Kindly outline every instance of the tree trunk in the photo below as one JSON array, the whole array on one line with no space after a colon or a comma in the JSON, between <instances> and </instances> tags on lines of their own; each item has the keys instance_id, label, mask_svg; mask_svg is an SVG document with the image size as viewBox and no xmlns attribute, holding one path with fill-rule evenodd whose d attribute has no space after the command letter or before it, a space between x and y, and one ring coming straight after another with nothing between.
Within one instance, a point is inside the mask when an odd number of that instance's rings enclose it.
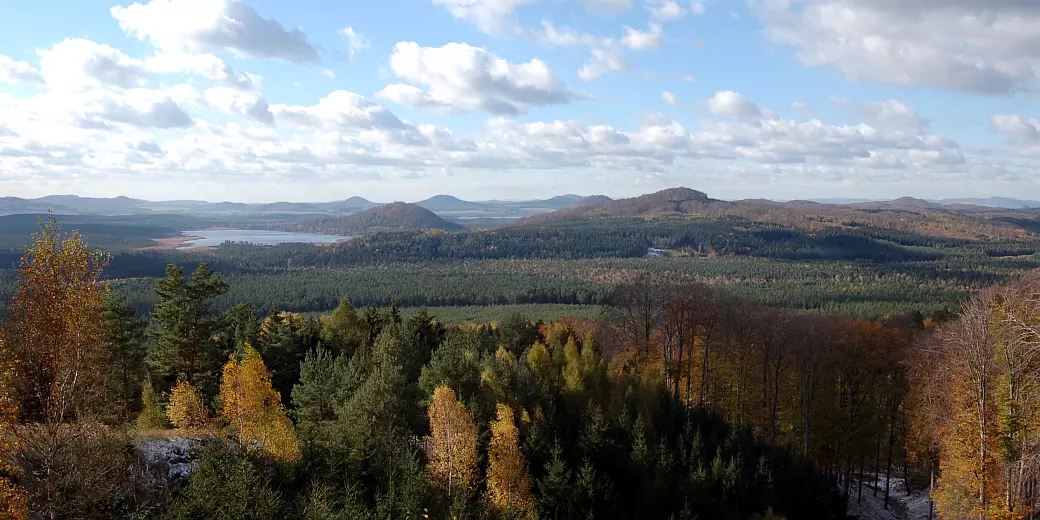
<instances>
[{"instance_id":1,"label":"tree trunk","mask_svg":"<svg viewBox=\"0 0 1040 520\"><path fill-rule=\"evenodd\" d=\"M894 436L894 418L890 416L890 433L888 447L887 463L885 488L884 507L887 511L890 495L890 482L892 462L892 451Z\"/></svg>"},{"instance_id":2,"label":"tree trunk","mask_svg":"<svg viewBox=\"0 0 1040 520\"><path fill-rule=\"evenodd\" d=\"M878 492L879 486L880 464L881 446L881 442L880 431L877 436L876 449L876 455L874 469L874 486L873 495L876 499Z\"/></svg>"},{"instance_id":3,"label":"tree trunk","mask_svg":"<svg viewBox=\"0 0 1040 520\"><path fill-rule=\"evenodd\" d=\"M864 475L865 453L861 452L861 456L859 474L858 489L857 504L862 503L862 492Z\"/></svg>"}]
</instances>

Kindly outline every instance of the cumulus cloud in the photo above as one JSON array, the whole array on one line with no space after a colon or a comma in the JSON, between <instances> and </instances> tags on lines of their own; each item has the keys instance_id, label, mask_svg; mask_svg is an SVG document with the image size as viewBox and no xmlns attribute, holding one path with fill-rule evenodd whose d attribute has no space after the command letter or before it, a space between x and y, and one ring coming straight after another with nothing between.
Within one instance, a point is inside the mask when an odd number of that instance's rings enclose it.
<instances>
[{"instance_id":1,"label":"cumulus cloud","mask_svg":"<svg viewBox=\"0 0 1040 520\"><path fill-rule=\"evenodd\" d=\"M680 19L686 16L687 10L679 5L675 0L648 0L648 5L646 6L649 11L652 18L659 21L670 21Z\"/></svg>"},{"instance_id":2,"label":"cumulus cloud","mask_svg":"<svg viewBox=\"0 0 1040 520\"><path fill-rule=\"evenodd\" d=\"M730 116L740 118L756 118L761 116L761 112L755 103L751 102L738 93L733 91L719 91L713 97L708 100L708 108L710 113L715 115Z\"/></svg>"},{"instance_id":3,"label":"cumulus cloud","mask_svg":"<svg viewBox=\"0 0 1040 520\"><path fill-rule=\"evenodd\" d=\"M996 130L1010 139L1012 143L1026 148L1023 152L1028 155L1036 155L1040 150L1040 120L1033 118L1026 118L1018 115L1002 114L993 114L991 118L991 123Z\"/></svg>"},{"instance_id":4,"label":"cumulus cloud","mask_svg":"<svg viewBox=\"0 0 1040 520\"><path fill-rule=\"evenodd\" d=\"M621 55L618 46L613 43L607 46L591 49L589 58L578 71L579 80L587 81L591 81L605 74L629 69L627 61Z\"/></svg>"},{"instance_id":5,"label":"cumulus cloud","mask_svg":"<svg viewBox=\"0 0 1040 520\"><path fill-rule=\"evenodd\" d=\"M122 88L130 88L142 86L147 81L147 74L141 61L130 57L115 48L84 39L67 39L54 45L50 49L37 51L41 59L42 76L50 89L75 90L99 86L110 86Z\"/></svg>"},{"instance_id":6,"label":"cumulus cloud","mask_svg":"<svg viewBox=\"0 0 1040 520\"><path fill-rule=\"evenodd\" d=\"M266 100L256 93L244 92L228 87L216 87L205 90L204 99L209 106L216 109L227 113L240 115L266 124L274 124L274 117Z\"/></svg>"},{"instance_id":7,"label":"cumulus cloud","mask_svg":"<svg viewBox=\"0 0 1040 520\"><path fill-rule=\"evenodd\" d=\"M917 110L897 100L887 100L889 101L871 103L865 106L863 111L867 121L880 128L918 132L927 127L930 123L927 119L920 115Z\"/></svg>"},{"instance_id":8,"label":"cumulus cloud","mask_svg":"<svg viewBox=\"0 0 1040 520\"><path fill-rule=\"evenodd\" d=\"M109 11L125 32L142 40L149 40L163 50L222 50L245 56L276 59L297 63L318 62L318 50L309 42L305 33L299 28L288 29L276 20L262 17L253 7L236 0L152 0L145 4L135 3L128 6L115 6Z\"/></svg>"},{"instance_id":9,"label":"cumulus cloud","mask_svg":"<svg viewBox=\"0 0 1040 520\"><path fill-rule=\"evenodd\" d=\"M511 63L480 48L460 43L451 43L439 48L423 47L413 42L398 42L390 59L391 68L396 76L412 84L391 84L378 93L379 97L412 107L436 107L458 112L477 111L513 115L527 111L528 106L543 106L564 103L576 97L556 77L554 73L545 62L536 59L523 63Z\"/></svg>"},{"instance_id":10,"label":"cumulus cloud","mask_svg":"<svg viewBox=\"0 0 1040 520\"><path fill-rule=\"evenodd\" d=\"M0 83L14 84L21 83L43 83L43 77L39 70L33 67L28 63L24 61L16 61L9 57L4 55L0 55Z\"/></svg>"},{"instance_id":11,"label":"cumulus cloud","mask_svg":"<svg viewBox=\"0 0 1040 520\"><path fill-rule=\"evenodd\" d=\"M1040 3L1017 0L922 0L910 2L894 0L864 0L853 2L842 0L754 0L755 10L767 26L766 33L771 40L794 47L799 60L806 65L835 67L851 80L874 81L902 85L926 85L986 95L1007 95L1024 90L1035 90L1040 69Z\"/></svg>"},{"instance_id":12,"label":"cumulus cloud","mask_svg":"<svg viewBox=\"0 0 1040 520\"><path fill-rule=\"evenodd\" d=\"M580 32L567 26L557 26L551 21L543 19L542 24L542 32L531 31L531 33L536 40L543 44L556 47L570 47L583 46L594 47L606 45L610 43L610 39L596 36L589 33Z\"/></svg>"},{"instance_id":13,"label":"cumulus cloud","mask_svg":"<svg viewBox=\"0 0 1040 520\"><path fill-rule=\"evenodd\" d=\"M210 53L201 54L179 51L164 51L146 59L143 65L148 71L156 73L198 75L211 79L222 80L226 85L246 90L259 89L261 77L247 72L236 72L220 58Z\"/></svg>"},{"instance_id":14,"label":"cumulus cloud","mask_svg":"<svg viewBox=\"0 0 1040 520\"><path fill-rule=\"evenodd\" d=\"M678 102L676 95L670 91L664 91L660 94L663 101L670 105L675 106L679 103Z\"/></svg>"},{"instance_id":15,"label":"cumulus cloud","mask_svg":"<svg viewBox=\"0 0 1040 520\"><path fill-rule=\"evenodd\" d=\"M658 47L663 32L661 24L651 22L646 31L641 31L625 25L623 31L622 44L626 47L633 50L644 50Z\"/></svg>"},{"instance_id":16,"label":"cumulus cloud","mask_svg":"<svg viewBox=\"0 0 1040 520\"><path fill-rule=\"evenodd\" d=\"M456 18L473 24L482 31L488 34L496 35L518 30L514 18L514 11L523 5L533 0L433 0L433 4L445 7Z\"/></svg>"},{"instance_id":17,"label":"cumulus cloud","mask_svg":"<svg viewBox=\"0 0 1040 520\"><path fill-rule=\"evenodd\" d=\"M347 57L352 60L363 50L368 49L370 45L369 41L362 35L358 34L353 28L348 26L340 30L339 32L347 41Z\"/></svg>"},{"instance_id":18,"label":"cumulus cloud","mask_svg":"<svg viewBox=\"0 0 1040 520\"><path fill-rule=\"evenodd\" d=\"M399 129L407 126L389 110L357 94L342 90L338 90L331 93L312 106L272 105L270 109L278 123L306 127L340 128L369 130L374 129Z\"/></svg>"}]
</instances>

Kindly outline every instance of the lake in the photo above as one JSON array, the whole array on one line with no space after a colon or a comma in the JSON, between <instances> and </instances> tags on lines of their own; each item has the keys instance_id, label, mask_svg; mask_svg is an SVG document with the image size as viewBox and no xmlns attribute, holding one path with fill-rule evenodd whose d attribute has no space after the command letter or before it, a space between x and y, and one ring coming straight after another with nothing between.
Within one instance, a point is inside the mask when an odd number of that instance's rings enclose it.
<instances>
[{"instance_id":1,"label":"lake","mask_svg":"<svg viewBox=\"0 0 1040 520\"><path fill-rule=\"evenodd\" d=\"M189 249L218 246L228 241L233 242L244 242L259 245L274 245L286 243L332 243L351 237L333 235L297 232L288 232L264 230L215 229L193 230L182 231L182 235L188 237L201 237L185 241L178 249Z\"/></svg>"}]
</instances>

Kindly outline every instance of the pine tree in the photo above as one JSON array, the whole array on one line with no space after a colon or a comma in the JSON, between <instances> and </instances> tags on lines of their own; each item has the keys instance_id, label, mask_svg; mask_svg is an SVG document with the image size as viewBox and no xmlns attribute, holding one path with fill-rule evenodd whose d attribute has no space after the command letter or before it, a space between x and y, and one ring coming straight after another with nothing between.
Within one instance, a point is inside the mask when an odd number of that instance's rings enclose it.
<instances>
[{"instance_id":1,"label":"pine tree","mask_svg":"<svg viewBox=\"0 0 1040 520\"><path fill-rule=\"evenodd\" d=\"M231 358L223 368L221 384L222 416L233 430L239 443L248 447L256 447L267 453L278 462L291 463L299 461L301 457L299 443L292 424L289 420L279 395L271 385L271 376L259 354L251 346L247 345L241 362Z\"/></svg>"},{"instance_id":2,"label":"pine tree","mask_svg":"<svg viewBox=\"0 0 1040 520\"><path fill-rule=\"evenodd\" d=\"M432 399L428 407L428 414L431 430L431 435L428 440L428 450L429 462L427 470L433 482L447 490L449 496L457 493L468 494L472 491L477 473L478 445L478 438L476 426L471 415L457 399L454 391L445 384L435 388Z\"/></svg>"},{"instance_id":3,"label":"pine tree","mask_svg":"<svg viewBox=\"0 0 1040 520\"><path fill-rule=\"evenodd\" d=\"M117 414L125 420L130 417L141 389L141 380L144 375L144 361L146 353L145 340L146 321L138 318L135 311L129 304L125 292L110 293L103 304L102 317L104 322L105 338L104 344L107 355L109 369L107 383L109 394L118 405Z\"/></svg>"},{"instance_id":4,"label":"pine tree","mask_svg":"<svg viewBox=\"0 0 1040 520\"><path fill-rule=\"evenodd\" d=\"M156 288L158 299L151 320L156 329L154 333L155 344L149 355L149 361L155 372L164 377L185 377L189 383L199 384L196 379L198 373L207 374L219 362L212 339L213 334L222 327L221 321L214 317L211 307L212 300L228 291L228 285L202 262L187 281L184 276L184 269L170 264L166 269L167 278L159 281ZM208 380L201 384L210 384Z\"/></svg>"},{"instance_id":5,"label":"pine tree","mask_svg":"<svg viewBox=\"0 0 1040 520\"><path fill-rule=\"evenodd\" d=\"M570 518L575 504L575 495L571 480L571 473L562 455L562 448L557 440L551 450L551 459L545 463L545 474L538 482L538 494L536 508L538 518L554 519L559 518Z\"/></svg>"},{"instance_id":6,"label":"pine tree","mask_svg":"<svg viewBox=\"0 0 1040 520\"><path fill-rule=\"evenodd\" d=\"M165 429L169 427L169 422L153 386L149 380L145 379L142 389L141 398L143 406L142 410L137 419L137 426L138 430L150 430Z\"/></svg>"},{"instance_id":7,"label":"pine tree","mask_svg":"<svg viewBox=\"0 0 1040 520\"><path fill-rule=\"evenodd\" d=\"M210 423L210 418L200 391L190 383L185 380L180 380L172 390L166 412L169 421L178 429L191 430L198 430L207 428Z\"/></svg>"},{"instance_id":8,"label":"pine tree","mask_svg":"<svg viewBox=\"0 0 1040 520\"><path fill-rule=\"evenodd\" d=\"M530 515L533 510L532 483L526 468L524 457L520 450L519 431L514 423L513 409L504 404L497 404L497 419L491 423L491 437L488 456L489 464L487 474L488 499L494 507L505 514L515 517L525 517Z\"/></svg>"}]
</instances>

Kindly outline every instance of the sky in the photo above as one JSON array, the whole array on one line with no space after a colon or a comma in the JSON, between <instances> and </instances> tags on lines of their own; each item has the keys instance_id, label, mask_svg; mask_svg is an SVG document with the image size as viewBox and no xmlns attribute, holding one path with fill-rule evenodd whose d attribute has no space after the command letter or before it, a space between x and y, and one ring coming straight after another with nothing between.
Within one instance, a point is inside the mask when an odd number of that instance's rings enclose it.
<instances>
[{"instance_id":1,"label":"sky","mask_svg":"<svg viewBox=\"0 0 1040 520\"><path fill-rule=\"evenodd\" d=\"M566 193L625 197L683 185L719 198L938 198L1004 196L1040 199L1040 2L1028 0L328 0L153 0L141 3L89 0L6 0L0 4L0 196L36 197L51 194L248 202L337 200L356 195L378 201L417 200L439 193L474 200L543 198Z\"/></svg>"}]
</instances>

